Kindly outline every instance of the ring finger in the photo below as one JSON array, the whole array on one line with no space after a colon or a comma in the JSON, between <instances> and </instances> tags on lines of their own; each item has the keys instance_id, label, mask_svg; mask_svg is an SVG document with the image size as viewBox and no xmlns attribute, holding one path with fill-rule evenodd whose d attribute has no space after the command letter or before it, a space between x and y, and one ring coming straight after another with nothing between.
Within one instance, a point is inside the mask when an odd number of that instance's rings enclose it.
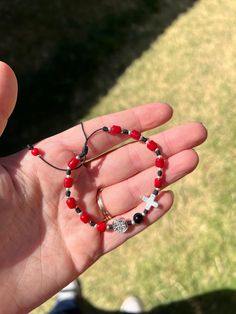
<instances>
[{"instance_id":1,"label":"ring finger","mask_svg":"<svg viewBox=\"0 0 236 314\"><path fill-rule=\"evenodd\" d=\"M115 216L120 215L124 213L137 206L142 202L142 197L149 194L153 191L154 181L156 171L156 167L151 167L123 181L106 188L100 193L100 197L106 210L110 213L111 216ZM163 188L183 177L195 169L198 163L198 156L196 152L192 150L187 150L179 153L173 156L168 159L168 166L166 170L164 183Z\"/></svg>"}]
</instances>

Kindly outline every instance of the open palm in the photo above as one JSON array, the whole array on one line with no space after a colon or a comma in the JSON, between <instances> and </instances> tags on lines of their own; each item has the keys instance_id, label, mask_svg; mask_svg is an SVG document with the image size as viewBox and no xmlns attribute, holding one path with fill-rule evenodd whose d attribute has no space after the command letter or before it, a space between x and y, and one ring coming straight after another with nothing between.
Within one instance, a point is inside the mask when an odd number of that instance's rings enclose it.
<instances>
[{"instance_id":1,"label":"open palm","mask_svg":"<svg viewBox=\"0 0 236 314\"><path fill-rule=\"evenodd\" d=\"M80 221L79 216L65 205L65 191L63 184L65 173L52 169L25 150L0 160L0 219L1 223L0 238L1 251L0 268L0 278L2 285L0 289L0 302L7 313L24 313L43 302L84 271L102 255L115 248L163 215L172 206L173 198L172 192L163 192L159 198L160 209L151 211L143 223L132 228L124 234L113 232L100 233L95 229ZM106 207L113 216L132 218L133 214L143 210L142 196L151 194L153 187L153 180L155 176L154 155L139 143L129 143L106 154L102 154L128 138L124 136L110 135L100 132L90 139L88 158L95 159L73 172L75 183L72 191L80 207L85 209L95 221L102 221L96 202L97 190L102 189L102 198ZM168 160L165 179L166 186L192 171L198 163L198 155L191 149L206 139L206 129L200 123L189 123L152 136L161 147L164 155ZM101 126L120 125L124 128L137 129L142 132L156 127L171 119L172 109L166 104L150 104L91 120L83 124L88 135ZM36 144L45 154L45 158L54 164L65 168L69 159L76 153L80 153L85 141L79 125ZM7 65L0 63L0 94L2 101L0 111L7 120L15 103L16 95L16 79ZM4 120L1 127L3 131L5 124Z\"/></svg>"}]
</instances>

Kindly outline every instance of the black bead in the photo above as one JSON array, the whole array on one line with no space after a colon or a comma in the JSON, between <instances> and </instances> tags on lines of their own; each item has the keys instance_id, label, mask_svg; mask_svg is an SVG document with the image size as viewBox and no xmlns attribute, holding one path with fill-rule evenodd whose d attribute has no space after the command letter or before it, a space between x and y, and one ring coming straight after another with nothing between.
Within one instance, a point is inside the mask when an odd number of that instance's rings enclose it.
<instances>
[{"instance_id":1,"label":"black bead","mask_svg":"<svg viewBox=\"0 0 236 314\"><path fill-rule=\"evenodd\" d=\"M142 136L140 140L142 142L146 143L148 139L149 138L147 138L143 136Z\"/></svg>"},{"instance_id":2,"label":"black bead","mask_svg":"<svg viewBox=\"0 0 236 314\"><path fill-rule=\"evenodd\" d=\"M158 170L158 171L157 173L160 178L162 175L162 170Z\"/></svg>"},{"instance_id":3,"label":"black bead","mask_svg":"<svg viewBox=\"0 0 236 314\"><path fill-rule=\"evenodd\" d=\"M71 170L69 169L66 170L66 175L71 175Z\"/></svg>"},{"instance_id":4,"label":"black bead","mask_svg":"<svg viewBox=\"0 0 236 314\"><path fill-rule=\"evenodd\" d=\"M144 209L143 213L146 214L149 212L147 209Z\"/></svg>"},{"instance_id":5,"label":"black bead","mask_svg":"<svg viewBox=\"0 0 236 314\"><path fill-rule=\"evenodd\" d=\"M160 156L161 154L160 150L158 148L155 152L157 156Z\"/></svg>"},{"instance_id":6,"label":"black bead","mask_svg":"<svg viewBox=\"0 0 236 314\"><path fill-rule=\"evenodd\" d=\"M108 230L113 230L113 226L110 224L107 225Z\"/></svg>"},{"instance_id":7,"label":"black bead","mask_svg":"<svg viewBox=\"0 0 236 314\"><path fill-rule=\"evenodd\" d=\"M85 145L84 146L81 153L79 155L80 158L82 158L88 154L88 147L89 146Z\"/></svg>"},{"instance_id":8,"label":"black bead","mask_svg":"<svg viewBox=\"0 0 236 314\"><path fill-rule=\"evenodd\" d=\"M129 130L127 129L123 129L122 132L124 134L129 134Z\"/></svg>"},{"instance_id":9,"label":"black bead","mask_svg":"<svg viewBox=\"0 0 236 314\"><path fill-rule=\"evenodd\" d=\"M82 211L78 206L75 210L78 214L82 212Z\"/></svg>"},{"instance_id":10,"label":"black bead","mask_svg":"<svg viewBox=\"0 0 236 314\"><path fill-rule=\"evenodd\" d=\"M143 216L141 213L136 213L133 217L134 222L137 224L141 223L142 222L144 217Z\"/></svg>"},{"instance_id":11,"label":"black bead","mask_svg":"<svg viewBox=\"0 0 236 314\"><path fill-rule=\"evenodd\" d=\"M71 193L68 189L66 192L66 197L70 197Z\"/></svg>"},{"instance_id":12,"label":"black bead","mask_svg":"<svg viewBox=\"0 0 236 314\"><path fill-rule=\"evenodd\" d=\"M155 190L157 189L153 190L152 194L157 195L158 195L159 191L160 190Z\"/></svg>"},{"instance_id":13,"label":"black bead","mask_svg":"<svg viewBox=\"0 0 236 314\"><path fill-rule=\"evenodd\" d=\"M108 127L104 126L102 129L103 131L108 132L109 131Z\"/></svg>"},{"instance_id":14,"label":"black bead","mask_svg":"<svg viewBox=\"0 0 236 314\"><path fill-rule=\"evenodd\" d=\"M91 221L89 222L90 226L94 227L96 224L95 222Z\"/></svg>"}]
</instances>

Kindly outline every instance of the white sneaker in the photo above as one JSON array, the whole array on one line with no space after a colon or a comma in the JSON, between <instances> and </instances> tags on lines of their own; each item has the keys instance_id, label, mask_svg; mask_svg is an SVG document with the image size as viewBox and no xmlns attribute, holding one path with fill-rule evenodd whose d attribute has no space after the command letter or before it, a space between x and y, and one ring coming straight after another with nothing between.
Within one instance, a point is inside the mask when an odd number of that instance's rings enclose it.
<instances>
[{"instance_id":1,"label":"white sneaker","mask_svg":"<svg viewBox=\"0 0 236 314\"><path fill-rule=\"evenodd\" d=\"M140 300L136 297L134 296L130 296L125 299L120 308L120 311L124 313L142 313L144 310Z\"/></svg>"},{"instance_id":2,"label":"white sneaker","mask_svg":"<svg viewBox=\"0 0 236 314\"><path fill-rule=\"evenodd\" d=\"M75 280L61 290L57 295L57 301L61 301L71 299L77 299L81 297L81 289L80 285L79 280Z\"/></svg>"}]
</instances>

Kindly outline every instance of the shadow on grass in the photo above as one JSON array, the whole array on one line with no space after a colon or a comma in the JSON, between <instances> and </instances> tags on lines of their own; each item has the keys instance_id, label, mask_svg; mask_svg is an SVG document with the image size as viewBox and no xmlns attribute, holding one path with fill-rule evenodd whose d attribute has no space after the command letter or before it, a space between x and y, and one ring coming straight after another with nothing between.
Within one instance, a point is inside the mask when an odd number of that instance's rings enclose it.
<instances>
[{"instance_id":1,"label":"shadow on grass","mask_svg":"<svg viewBox=\"0 0 236 314\"><path fill-rule=\"evenodd\" d=\"M219 314L235 314L236 304L236 290L224 289L226 290L221 290L215 291L200 295L187 299L170 303L164 305L160 305L147 312L142 313L157 314ZM82 313L91 314L117 314L121 312L115 311L104 311L100 309L97 309L90 304L86 301L83 301L83 309Z\"/></svg>"},{"instance_id":2,"label":"shadow on grass","mask_svg":"<svg viewBox=\"0 0 236 314\"><path fill-rule=\"evenodd\" d=\"M72 0L70 1L58 0L34 2L28 0L22 1L11 1L3 0L0 4L1 19L0 24L0 59L10 64L16 72L19 83L19 94L18 105L0 142L1 156L13 152L24 147L29 142L34 142L63 130L71 126L87 114L89 110L101 96L105 95L128 66L146 50L150 45L179 15L192 7L196 0L165 0L161 1L153 0L120 1L114 0L102 0L98 2L93 0L83 1Z\"/></svg>"}]
</instances>

